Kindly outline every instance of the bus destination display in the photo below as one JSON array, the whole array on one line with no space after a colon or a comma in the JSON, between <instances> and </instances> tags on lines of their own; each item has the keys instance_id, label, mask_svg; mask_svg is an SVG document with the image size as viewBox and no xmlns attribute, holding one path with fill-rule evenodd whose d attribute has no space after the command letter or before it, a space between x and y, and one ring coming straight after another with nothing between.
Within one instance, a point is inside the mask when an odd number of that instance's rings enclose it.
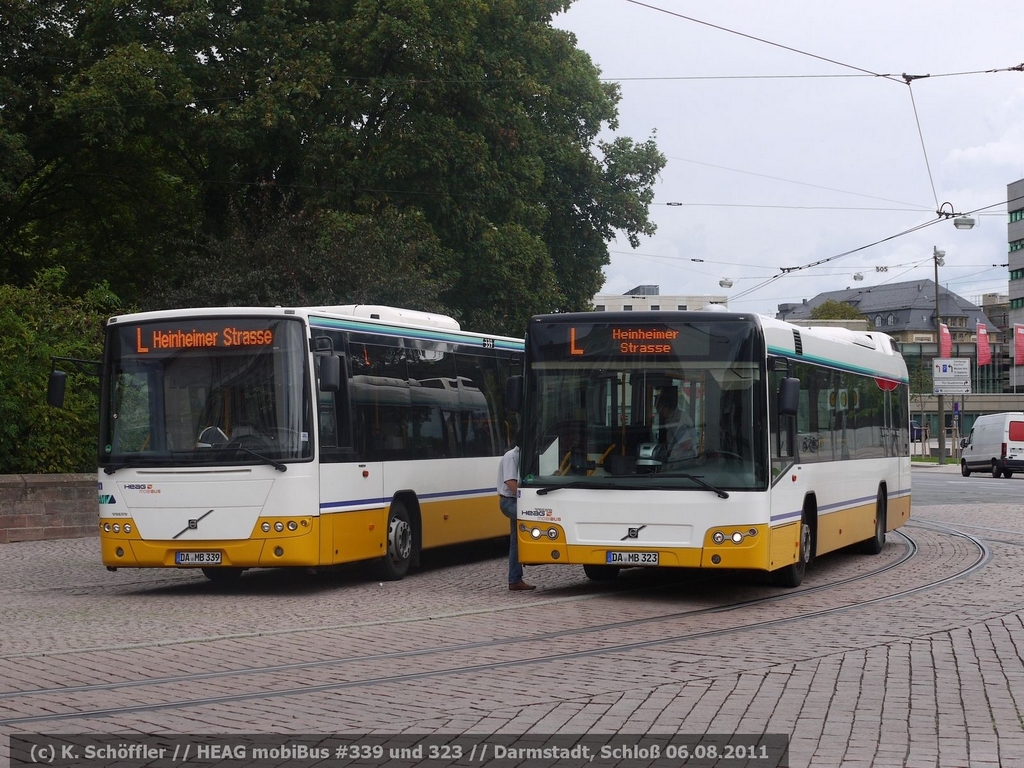
<instances>
[{"instance_id":1,"label":"bus destination display","mask_svg":"<svg viewBox=\"0 0 1024 768\"><path fill-rule=\"evenodd\" d=\"M569 326L569 337L570 356L582 356L594 354L628 356L664 355L673 353L675 342L680 340L681 334L680 330L663 326L657 327L647 327L631 325L598 325L579 328L575 326Z\"/></svg>"},{"instance_id":2,"label":"bus destination display","mask_svg":"<svg viewBox=\"0 0 1024 768\"><path fill-rule=\"evenodd\" d=\"M134 330L132 349L136 354L147 354L153 352L169 352L189 349L262 347L271 346L274 340L274 331L265 325L258 327L241 327L236 323L227 322L215 327L206 324L182 326L137 326L133 329L122 329L122 334L129 330Z\"/></svg>"}]
</instances>

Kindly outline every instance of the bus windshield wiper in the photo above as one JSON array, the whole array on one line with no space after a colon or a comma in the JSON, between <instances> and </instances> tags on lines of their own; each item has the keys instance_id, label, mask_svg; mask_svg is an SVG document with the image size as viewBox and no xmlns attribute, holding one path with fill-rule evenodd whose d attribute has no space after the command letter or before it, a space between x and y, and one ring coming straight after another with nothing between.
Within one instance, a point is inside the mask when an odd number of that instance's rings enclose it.
<instances>
[{"instance_id":1,"label":"bus windshield wiper","mask_svg":"<svg viewBox=\"0 0 1024 768\"><path fill-rule=\"evenodd\" d=\"M642 478L630 478L618 477L608 481L600 482L590 481L572 482L562 485L546 486L540 487L537 491L537 495L544 495L557 490L568 488L603 489L658 490L679 490L678 486L654 485L642 484L638 485L630 484L626 485L621 483L622 480L637 480ZM702 487L715 493L722 498L729 498L729 493L703 480L701 476L684 473L661 474L660 477L679 477L691 480Z\"/></svg>"},{"instance_id":2,"label":"bus windshield wiper","mask_svg":"<svg viewBox=\"0 0 1024 768\"><path fill-rule=\"evenodd\" d=\"M287 465L283 463L270 458L244 446L235 444L226 448L226 450L236 450L244 452L251 455L272 466L277 470L283 472L287 471Z\"/></svg>"},{"instance_id":3,"label":"bus windshield wiper","mask_svg":"<svg viewBox=\"0 0 1024 768\"><path fill-rule=\"evenodd\" d=\"M537 495L544 495L553 491L565 488L609 489L618 487L616 484L607 482L581 481L583 482L574 482L563 485L548 486L540 487L537 491Z\"/></svg>"},{"instance_id":4,"label":"bus windshield wiper","mask_svg":"<svg viewBox=\"0 0 1024 768\"><path fill-rule=\"evenodd\" d=\"M724 490L713 485L707 482L700 476L687 473L677 472L671 473L663 473L660 477L680 477L692 480L702 487L715 493L720 497L724 499L729 497L729 493Z\"/></svg>"}]
</instances>

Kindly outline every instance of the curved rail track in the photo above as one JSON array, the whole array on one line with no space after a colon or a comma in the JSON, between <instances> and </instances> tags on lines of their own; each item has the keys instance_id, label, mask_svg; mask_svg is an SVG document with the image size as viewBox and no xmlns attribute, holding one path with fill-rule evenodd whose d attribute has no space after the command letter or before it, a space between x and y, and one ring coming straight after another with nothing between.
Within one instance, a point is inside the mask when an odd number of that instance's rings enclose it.
<instances>
[{"instance_id":1,"label":"curved rail track","mask_svg":"<svg viewBox=\"0 0 1024 768\"><path fill-rule=\"evenodd\" d=\"M440 639L461 632L460 622L485 619L488 610L452 611L446 615L411 615L373 624L382 645L389 642L388 633L400 632L395 650L327 656L279 663L243 665L154 676L131 676L131 662L124 663L125 679L0 692L0 727L35 728L59 721L124 717L141 713L338 692L428 680L469 676L511 668L554 668L598 656L626 657L638 651L656 651L838 614L881 602L912 596L962 578L985 566L992 553L983 541L948 525L915 521L909 527L920 529L920 537L955 537L965 548L953 570L947 562L922 565L920 538L904 529L893 534L881 558L854 556L838 561L831 555L823 559L802 588L784 591L750 588L742 591L743 597L715 602L714 576L702 572L681 588L706 596L710 588L711 603L678 609L680 581L664 580L643 583L627 593L634 612L626 619L608 620L620 607L624 593L595 592L568 598L535 599L512 610L529 610L529 622L508 621L507 632L495 631L494 636L460 642ZM370 623L350 622L159 642L146 650L166 654L170 665L183 655L202 659L204 647L252 642L254 649L269 637L298 646L309 632L321 636L366 629ZM85 664L91 653L132 653L142 646L112 646L104 648L74 649L47 654L66 657L69 663ZM127 700L113 707L98 700L111 701L111 693ZM497 604L490 612L497 615L509 609ZM0 660L15 662L19 654L0 656ZM299 672L308 681L298 685L293 678ZM663 598L667 594L673 601L666 612ZM202 695L188 695L188 690L203 690ZM431 632L418 632L428 622ZM323 682L308 682L311 675Z\"/></svg>"}]
</instances>

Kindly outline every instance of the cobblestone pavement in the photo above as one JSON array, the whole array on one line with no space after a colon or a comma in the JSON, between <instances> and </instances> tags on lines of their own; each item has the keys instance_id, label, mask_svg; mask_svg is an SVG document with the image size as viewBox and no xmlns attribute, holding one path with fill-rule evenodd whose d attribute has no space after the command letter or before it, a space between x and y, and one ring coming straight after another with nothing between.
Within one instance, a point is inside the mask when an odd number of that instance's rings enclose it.
<instances>
[{"instance_id":1,"label":"cobblestone pavement","mask_svg":"<svg viewBox=\"0 0 1024 768\"><path fill-rule=\"evenodd\" d=\"M95 538L0 545L0 733L271 733L314 734L398 733L447 734L600 733L787 734L792 766L1024 766L1024 520L1011 505L915 507L907 538L893 534L880 557L840 553L818 560L799 591L780 591L749 575L628 572L611 584L590 583L578 567L528 567L527 579L541 586L535 593L508 593L501 546L427 555L423 568L400 582L377 582L361 567L316 574L256 571L230 586L209 583L198 571L103 570ZM7 738L0 739L0 765L10 761ZM957 472L955 466L916 471Z\"/></svg>"}]
</instances>

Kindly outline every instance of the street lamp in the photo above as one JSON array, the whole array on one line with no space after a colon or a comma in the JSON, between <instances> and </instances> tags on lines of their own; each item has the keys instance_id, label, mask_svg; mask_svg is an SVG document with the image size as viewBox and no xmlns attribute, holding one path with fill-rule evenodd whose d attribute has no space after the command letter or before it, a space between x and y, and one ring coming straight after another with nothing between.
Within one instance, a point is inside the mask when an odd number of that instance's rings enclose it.
<instances>
[{"instance_id":1,"label":"street lamp","mask_svg":"<svg viewBox=\"0 0 1024 768\"><path fill-rule=\"evenodd\" d=\"M936 358L941 357L941 319L939 298L940 294L939 290L938 267L944 264L945 252L933 246L933 256L935 279L936 353ZM940 466L945 464L944 396L940 392L937 396L938 426L938 462ZM934 365L933 367L933 382L934 380Z\"/></svg>"},{"instance_id":2,"label":"street lamp","mask_svg":"<svg viewBox=\"0 0 1024 768\"><path fill-rule=\"evenodd\" d=\"M944 264L945 252L933 245L933 257L935 276L936 358L941 355L941 321L939 295L938 267ZM935 213L942 219L952 219L956 229L961 230L972 229L976 223L974 218L965 214L956 214L951 203L944 202ZM937 394L938 425L938 463L942 466L945 462L945 429L944 398L943 394Z\"/></svg>"}]
</instances>

